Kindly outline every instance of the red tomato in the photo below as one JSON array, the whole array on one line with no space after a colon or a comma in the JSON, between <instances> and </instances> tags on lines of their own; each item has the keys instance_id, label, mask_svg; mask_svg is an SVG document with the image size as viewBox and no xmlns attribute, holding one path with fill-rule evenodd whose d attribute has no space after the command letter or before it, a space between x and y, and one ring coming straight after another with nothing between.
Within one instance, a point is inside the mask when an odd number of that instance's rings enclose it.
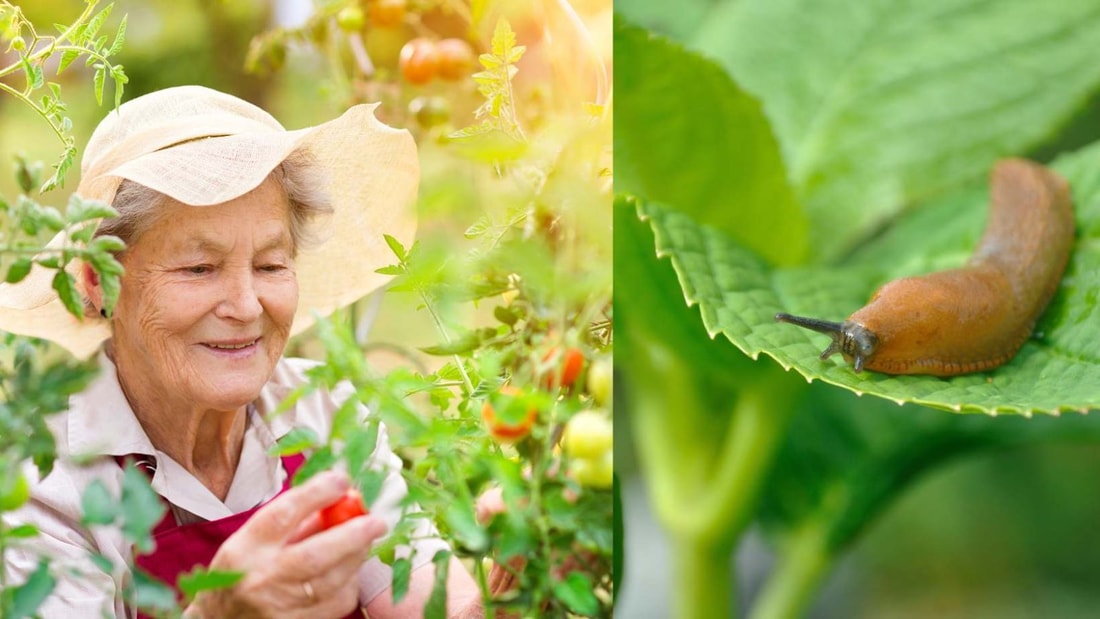
<instances>
[{"instance_id":1,"label":"red tomato","mask_svg":"<svg viewBox=\"0 0 1100 619\"><path fill-rule=\"evenodd\" d=\"M361 493L357 490L349 489L345 495L332 504L322 509L320 515L322 526L325 530L329 529L355 517L370 513L363 504Z\"/></svg>"},{"instance_id":2,"label":"red tomato","mask_svg":"<svg viewBox=\"0 0 1100 619\"><path fill-rule=\"evenodd\" d=\"M436 75L438 69L439 59L435 43L430 39L419 37L408 41L401 50L399 58L399 66L404 79L413 84L422 85L431 81Z\"/></svg>"},{"instance_id":3,"label":"red tomato","mask_svg":"<svg viewBox=\"0 0 1100 619\"><path fill-rule=\"evenodd\" d=\"M558 360L553 372L545 377L543 383L546 388L550 388L557 384L562 387L567 388L573 385L580 373L585 359L583 353L579 348L573 347L568 348L559 355L558 348L554 347L549 350L543 359L544 363L550 361L557 356Z\"/></svg>"},{"instance_id":4,"label":"red tomato","mask_svg":"<svg viewBox=\"0 0 1100 619\"><path fill-rule=\"evenodd\" d=\"M438 42L436 46L439 60L438 69L439 76L445 80L454 81L468 77L472 72L475 59L473 50L470 45L464 40L456 38L447 38Z\"/></svg>"}]
</instances>

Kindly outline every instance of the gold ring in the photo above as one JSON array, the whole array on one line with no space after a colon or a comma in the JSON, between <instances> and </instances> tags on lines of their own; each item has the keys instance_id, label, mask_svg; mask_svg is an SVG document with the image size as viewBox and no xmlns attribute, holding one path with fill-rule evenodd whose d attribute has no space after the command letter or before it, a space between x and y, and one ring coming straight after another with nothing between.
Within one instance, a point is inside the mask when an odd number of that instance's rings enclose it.
<instances>
[{"instance_id":1,"label":"gold ring","mask_svg":"<svg viewBox=\"0 0 1100 619\"><path fill-rule=\"evenodd\" d=\"M312 604L317 601L316 595L310 582L308 580L302 582L302 587L307 598Z\"/></svg>"}]
</instances>

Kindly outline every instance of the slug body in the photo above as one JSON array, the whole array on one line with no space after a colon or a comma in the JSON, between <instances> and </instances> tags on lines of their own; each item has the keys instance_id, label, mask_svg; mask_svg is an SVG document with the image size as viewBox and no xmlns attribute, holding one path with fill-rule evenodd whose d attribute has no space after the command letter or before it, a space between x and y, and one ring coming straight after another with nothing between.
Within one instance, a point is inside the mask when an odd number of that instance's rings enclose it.
<instances>
[{"instance_id":1,"label":"slug body","mask_svg":"<svg viewBox=\"0 0 1100 619\"><path fill-rule=\"evenodd\" d=\"M991 211L988 226L970 261L962 268L890 281L875 292L870 301L841 324L777 313L776 319L831 335L834 341L822 354L822 360L839 351L858 373L864 368L888 374L920 374L950 376L992 369L1010 360L1024 343L1055 292L1064 271L1074 240L1074 222L1069 187L1063 179L1039 164L1019 159L999 160L991 173Z\"/></svg>"}]
</instances>

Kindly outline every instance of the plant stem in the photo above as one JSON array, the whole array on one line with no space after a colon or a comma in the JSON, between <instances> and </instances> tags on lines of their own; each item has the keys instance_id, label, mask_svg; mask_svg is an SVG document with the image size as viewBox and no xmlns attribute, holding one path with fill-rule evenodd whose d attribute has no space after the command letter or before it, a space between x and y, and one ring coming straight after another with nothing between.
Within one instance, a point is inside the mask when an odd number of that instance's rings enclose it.
<instances>
[{"instance_id":1,"label":"plant stem","mask_svg":"<svg viewBox=\"0 0 1100 619\"><path fill-rule=\"evenodd\" d=\"M720 548L706 541L701 542L692 536L675 537L673 586L675 591L674 616L684 619L724 618L733 616L734 601L734 577L732 553L730 548Z\"/></svg>"},{"instance_id":2,"label":"plant stem","mask_svg":"<svg viewBox=\"0 0 1100 619\"><path fill-rule=\"evenodd\" d=\"M812 522L799 530L782 549L780 561L753 606L748 619L795 619L801 617L828 570L831 560L825 537L825 528L816 522Z\"/></svg>"}]
</instances>

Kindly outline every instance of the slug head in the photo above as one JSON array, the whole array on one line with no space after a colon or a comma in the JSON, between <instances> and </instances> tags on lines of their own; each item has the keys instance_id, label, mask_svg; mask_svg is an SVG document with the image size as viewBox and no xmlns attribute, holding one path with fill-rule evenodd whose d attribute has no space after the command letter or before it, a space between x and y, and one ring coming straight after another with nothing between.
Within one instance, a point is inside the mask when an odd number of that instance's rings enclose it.
<instances>
[{"instance_id":1,"label":"slug head","mask_svg":"<svg viewBox=\"0 0 1100 619\"><path fill-rule=\"evenodd\" d=\"M840 323L811 318L795 316L784 313L779 313L774 317L777 321L790 323L798 326L829 335L833 341L819 356L823 361L833 354L839 352L852 360L854 370L858 373L862 371L864 364L874 353L878 342L877 336L861 324L848 320Z\"/></svg>"}]
</instances>

